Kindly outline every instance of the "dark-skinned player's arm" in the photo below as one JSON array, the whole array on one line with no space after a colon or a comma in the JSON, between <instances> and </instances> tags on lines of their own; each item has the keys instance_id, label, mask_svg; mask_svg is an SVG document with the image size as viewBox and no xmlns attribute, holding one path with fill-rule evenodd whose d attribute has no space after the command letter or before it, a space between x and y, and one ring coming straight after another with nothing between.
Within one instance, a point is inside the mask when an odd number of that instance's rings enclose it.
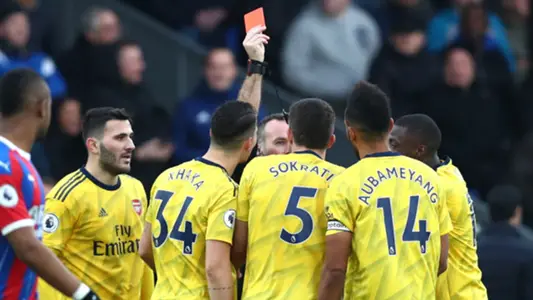
<instances>
[{"instance_id":1,"label":"dark-skinned player's arm","mask_svg":"<svg viewBox=\"0 0 533 300\"><path fill-rule=\"evenodd\" d=\"M15 171L18 163L12 162L13 169L13 173L7 174L0 176L0 184L3 190L0 200L0 224L1 234L5 237L19 259L35 272L38 276L65 295L77 299L90 299L93 295L97 297L91 290L71 273L61 262L54 253L45 246L37 237L34 229L35 225L35 218L31 217L26 207L26 201L22 192L17 188L26 182L19 182L27 179L23 173L21 180L15 175L21 171Z\"/></svg>"},{"instance_id":2,"label":"dark-skinned player's arm","mask_svg":"<svg viewBox=\"0 0 533 300\"><path fill-rule=\"evenodd\" d=\"M349 258L352 250L351 246L353 233L355 228L354 220L361 209L361 204L357 201L347 201L348 197L353 190L358 190L351 186L351 179L349 185L344 183L342 175L332 180L326 193L325 200L325 213L327 220L327 227L325 243L325 258L319 286L319 300L338 300L342 299L346 273Z\"/></svg>"},{"instance_id":3,"label":"dark-skinned player's arm","mask_svg":"<svg viewBox=\"0 0 533 300\"><path fill-rule=\"evenodd\" d=\"M446 271L448 265L448 261L449 239L448 234L452 231L453 227L449 211L447 206L447 202L448 198L453 196L453 190L451 190L449 186L442 184L439 187L439 198L437 203L437 207L439 220L439 228L441 244L439 264L438 275L439 275Z\"/></svg>"},{"instance_id":4,"label":"dark-skinned player's arm","mask_svg":"<svg viewBox=\"0 0 533 300\"><path fill-rule=\"evenodd\" d=\"M240 269L246 260L246 255L248 240L248 224L246 221L242 221L237 218L235 226L233 241L233 246L231 250L231 260L236 270L240 270Z\"/></svg>"},{"instance_id":5,"label":"dark-skinned player's arm","mask_svg":"<svg viewBox=\"0 0 533 300\"><path fill-rule=\"evenodd\" d=\"M319 300L333 300L342 299L345 279L348 261L351 252L352 232L336 232L338 233L326 236L326 241L325 258L319 288Z\"/></svg>"},{"instance_id":6,"label":"dark-skinned player's arm","mask_svg":"<svg viewBox=\"0 0 533 300\"><path fill-rule=\"evenodd\" d=\"M238 100L241 101L250 103L258 113L260 107L262 88L263 75L260 71L265 69L260 66L264 62L265 50L265 44L268 44L269 37L262 32L267 28L263 26L258 26L251 29L247 34L243 42L243 46L247 53L250 61L249 64L253 64L253 66L249 66L249 71L238 94Z\"/></svg>"},{"instance_id":7,"label":"dark-skinned player's arm","mask_svg":"<svg viewBox=\"0 0 533 300\"><path fill-rule=\"evenodd\" d=\"M54 253L41 243L36 237L33 227L24 227L17 230L13 231L6 235L7 240L13 249L17 257L32 269L40 277L53 287L65 295L77 299L89 299L93 300L99 299L86 285L80 282L61 262L54 254Z\"/></svg>"},{"instance_id":8,"label":"dark-skinned player's arm","mask_svg":"<svg viewBox=\"0 0 533 300\"><path fill-rule=\"evenodd\" d=\"M141 239L139 249L139 254L140 256L143 260L151 269L155 271L156 270L155 265L153 254L152 241L152 236L151 223L147 222L145 222L144 229Z\"/></svg>"}]
</instances>

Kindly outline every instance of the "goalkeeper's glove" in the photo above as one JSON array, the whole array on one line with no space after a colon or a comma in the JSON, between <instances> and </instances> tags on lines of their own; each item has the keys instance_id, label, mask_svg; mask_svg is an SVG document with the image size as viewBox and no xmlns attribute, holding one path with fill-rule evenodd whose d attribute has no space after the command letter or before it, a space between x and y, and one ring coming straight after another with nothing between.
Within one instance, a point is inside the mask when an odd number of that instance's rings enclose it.
<instances>
[{"instance_id":1,"label":"goalkeeper's glove","mask_svg":"<svg viewBox=\"0 0 533 300\"><path fill-rule=\"evenodd\" d=\"M92 291L91 291L89 287L82 283L75 292L72 297L75 300L100 300L100 298Z\"/></svg>"}]
</instances>

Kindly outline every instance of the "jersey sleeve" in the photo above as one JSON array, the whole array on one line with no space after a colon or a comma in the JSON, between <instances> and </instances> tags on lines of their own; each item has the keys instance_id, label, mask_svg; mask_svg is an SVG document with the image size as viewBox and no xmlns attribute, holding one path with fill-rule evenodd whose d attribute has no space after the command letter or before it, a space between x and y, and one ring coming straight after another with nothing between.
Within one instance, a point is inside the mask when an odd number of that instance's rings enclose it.
<instances>
[{"instance_id":1,"label":"jersey sleeve","mask_svg":"<svg viewBox=\"0 0 533 300\"><path fill-rule=\"evenodd\" d=\"M252 178L252 168L249 163L249 165L245 167L239 186L238 196L237 203L237 219L244 222L248 222L249 208L249 198L251 190L250 190Z\"/></svg>"},{"instance_id":2,"label":"jersey sleeve","mask_svg":"<svg viewBox=\"0 0 533 300\"><path fill-rule=\"evenodd\" d=\"M447 189L443 188L441 183L440 190L441 190L439 200L437 204L437 207L439 219L439 227L441 236L450 233L453 227L451 220L449 211L447 205L447 199L448 195L451 195Z\"/></svg>"},{"instance_id":3,"label":"jersey sleeve","mask_svg":"<svg viewBox=\"0 0 533 300\"><path fill-rule=\"evenodd\" d=\"M61 253L64 247L69 240L72 234L77 218L78 204L74 195L70 194L62 201L49 196L53 193L51 193L46 199L45 206L45 212L43 220L43 243L57 254Z\"/></svg>"},{"instance_id":4,"label":"jersey sleeve","mask_svg":"<svg viewBox=\"0 0 533 300\"><path fill-rule=\"evenodd\" d=\"M231 187L223 190L212 203L208 213L208 222L207 227L206 240L216 240L232 244L233 235L237 204L237 187Z\"/></svg>"},{"instance_id":5,"label":"jersey sleeve","mask_svg":"<svg viewBox=\"0 0 533 300\"><path fill-rule=\"evenodd\" d=\"M27 227L35 227L35 222L29 214L27 209L26 200L22 191L22 183L23 171L16 161L4 162L0 161L0 230L3 237L19 229Z\"/></svg>"},{"instance_id":6,"label":"jersey sleeve","mask_svg":"<svg viewBox=\"0 0 533 300\"><path fill-rule=\"evenodd\" d=\"M340 232L353 232L355 228L355 221L353 217L353 208L350 202L348 200L347 189L344 188L344 184L340 178L336 178L331 183L326 193L325 202L325 212L327 220L328 221L326 235L331 235Z\"/></svg>"},{"instance_id":7,"label":"jersey sleeve","mask_svg":"<svg viewBox=\"0 0 533 300\"><path fill-rule=\"evenodd\" d=\"M460 220L464 216L469 216L469 209L468 190L464 187L457 185L451 185L447 192L446 199L446 205L453 225L458 220Z\"/></svg>"}]
</instances>

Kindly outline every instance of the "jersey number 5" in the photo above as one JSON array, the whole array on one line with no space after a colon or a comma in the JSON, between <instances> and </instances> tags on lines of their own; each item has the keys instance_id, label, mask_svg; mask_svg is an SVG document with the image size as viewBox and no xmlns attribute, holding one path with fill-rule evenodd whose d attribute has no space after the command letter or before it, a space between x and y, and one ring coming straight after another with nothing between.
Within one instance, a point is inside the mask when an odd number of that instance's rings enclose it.
<instances>
[{"instance_id":1,"label":"jersey number 5","mask_svg":"<svg viewBox=\"0 0 533 300\"><path fill-rule=\"evenodd\" d=\"M181 209L170 234L168 234L168 225L166 220L163 215L163 213L169 201L174 194L172 192L164 190L158 190L155 195L155 200L160 200L161 204L157 212L156 217L160 225L160 232L158 236L153 236L153 242L155 247L158 248L162 246L168 238L184 242L182 253L188 255L192 254L192 245L196 242L197 234L192 231L192 223L189 221L185 221L185 231L180 231L179 229L183 221L185 214L193 199L192 197L187 196L184 201Z\"/></svg>"},{"instance_id":2,"label":"jersey number 5","mask_svg":"<svg viewBox=\"0 0 533 300\"><path fill-rule=\"evenodd\" d=\"M294 187L289 198L287 206L285 212L285 216L294 216L300 219L302 223L302 227L300 231L296 233L290 233L284 228L281 230L280 237L282 240L290 244L299 244L307 240L311 236L314 226L312 217L310 213L304 209L298 207L299 202L303 197L308 198L315 198L317 192L317 188L301 187Z\"/></svg>"},{"instance_id":3,"label":"jersey number 5","mask_svg":"<svg viewBox=\"0 0 533 300\"><path fill-rule=\"evenodd\" d=\"M427 220L418 220L419 231L414 231L414 225L415 225L419 201L419 196L411 196L410 199L407 221L402 237L402 241L407 242L419 242L421 253L425 254L427 249L426 248L427 241L429 240L430 234L427 230ZM383 210L386 235L389 255L396 255L397 251L395 233L395 229L392 210L391 199L387 197L377 199L377 207Z\"/></svg>"}]
</instances>

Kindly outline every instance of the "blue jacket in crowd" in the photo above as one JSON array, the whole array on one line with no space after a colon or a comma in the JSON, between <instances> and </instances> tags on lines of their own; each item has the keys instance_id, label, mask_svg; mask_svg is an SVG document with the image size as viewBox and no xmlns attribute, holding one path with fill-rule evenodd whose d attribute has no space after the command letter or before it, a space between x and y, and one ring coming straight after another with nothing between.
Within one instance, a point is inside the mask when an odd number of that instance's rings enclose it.
<instances>
[{"instance_id":1,"label":"blue jacket in crowd","mask_svg":"<svg viewBox=\"0 0 533 300\"><path fill-rule=\"evenodd\" d=\"M46 81L50 89L52 98L59 98L65 96L67 87L65 81L61 75L52 59L45 54L37 52L25 55L8 56L5 52L0 52L0 76L9 71L18 68L29 68L40 74Z\"/></svg>"},{"instance_id":2,"label":"blue jacket in crowd","mask_svg":"<svg viewBox=\"0 0 533 300\"><path fill-rule=\"evenodd\" d=\"M210 143L209 128L210 130L210 119L217 107L225 102L237 99L241 85L241 81L236 81L232 87L226 92L219 92L211 90L204 80L190 96L186 98L178 105L173 118L173 142L176 148L174 159L176 163L181 163L202 155L207 151ZM259 119L266 115L262 109L259 112Z\"/></svg>"},{"instance_id":3,"label":"blue jacket in crowd","mask_svg":"<svg viewBox=\"0 0 533 300\"><path fill-rule=\"evenodd\" d=\"M429 51L439 51L443 50L452 42L458 38L460 18L458 11L455 9L446 9L434 17L431 21L428 27L427 38L428 36L427 44ZM489 21L488 28L491 39L495 40L497 47L505 57L509 65L510 70L514 72L516 69L516 62L511 49L510 44L507 38L507 32L500 18L495 13L489 13Z\"/></svg>"}]
</instances>

